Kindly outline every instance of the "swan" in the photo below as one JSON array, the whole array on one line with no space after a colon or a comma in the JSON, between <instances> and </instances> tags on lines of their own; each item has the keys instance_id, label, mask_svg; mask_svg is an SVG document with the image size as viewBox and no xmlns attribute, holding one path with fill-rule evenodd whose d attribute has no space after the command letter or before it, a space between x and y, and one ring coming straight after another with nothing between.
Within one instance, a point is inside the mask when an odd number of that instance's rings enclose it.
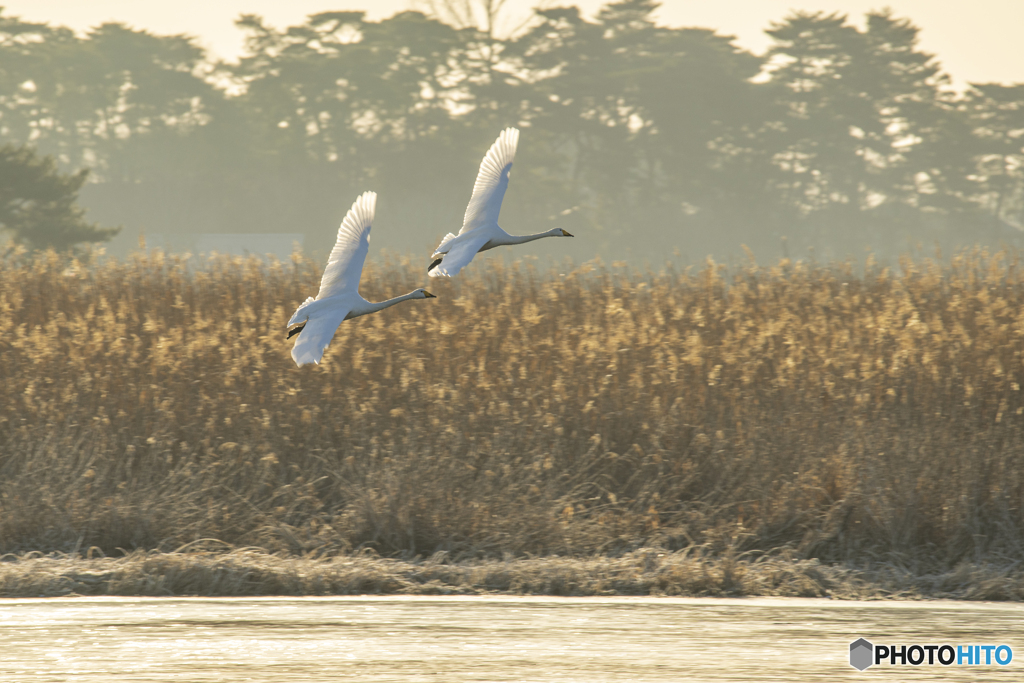
<instances>
[{"instance_id":1,"label":"swan","mask_svg":"<svg viewBox=\"0 0 1024 683\"><path fill-rule=\"evenodd\" d=\"M574 236L559 227L541 233L517 236L511 235L501 228L497 222L516 150L520 131L510 127L502 131L485 156L481 164L470 201L467 207L463 225L458 235L448 233L435 250L432 261L428 267L428 275L432 277L452 277L458 274L473 258L477 253L499 246L520 244L546 237Z\"/></svg>"},{"instance_id":2,"label":"swan","mask_svg":"<svg viewBox=\"0 0 1024 683\"><path fill-rule=\"evenodd\" d=\"M295 312L286 325L290 328L288 338L297 335L291 354L298 367L310 363L319 363L336 330L342 321L382 310L405 300L437 298L421 287L410 293L378 303L369 302L358 293L359 281L369 247L371 225L375 214L376 192L365 192L356 199L339 227L337 239L322 276L319 292L315 298L309 297Z\"/></svg>"}]
</instances>

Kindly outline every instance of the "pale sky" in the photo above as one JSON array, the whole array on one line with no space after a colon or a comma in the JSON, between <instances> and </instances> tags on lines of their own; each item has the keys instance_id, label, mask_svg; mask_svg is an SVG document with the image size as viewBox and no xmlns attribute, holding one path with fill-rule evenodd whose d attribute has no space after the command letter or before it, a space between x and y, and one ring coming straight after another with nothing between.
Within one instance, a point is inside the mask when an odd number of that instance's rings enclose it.
<instances>
[{"instance_id":1,"label":"pale sky","mask_svg":"<svg viewBox=\"0 0 1024 683\"><path fill-rule=\"evenodd\" d=\"M792 9L846 13L861 27L865 12L888 6L899 16L910 18L921 30L921 48L937 55L943 67L960 86L967 82L1024 83L1024 0L759 0L664 0L656 16L662 25L712 28L723 34L736 36L739 45L760 54L771 42L763 32L772 21L779 21ZM307 14L335 10L367 10L369 20L379 20L415 5L415 0L139 0L0 0L6 14L68 27L82 31L106 21L118 21L159 34L186 33L198 37L201 44L217 56L233 60L242 50L241 34L232 23L242 13L260 14L276 27L301 23ZM576 5L589 17L603 4L602 0L541 0L547 6ZM539 0L508 0L511 22L526 15Z\"/></svg>"}]
</instances>

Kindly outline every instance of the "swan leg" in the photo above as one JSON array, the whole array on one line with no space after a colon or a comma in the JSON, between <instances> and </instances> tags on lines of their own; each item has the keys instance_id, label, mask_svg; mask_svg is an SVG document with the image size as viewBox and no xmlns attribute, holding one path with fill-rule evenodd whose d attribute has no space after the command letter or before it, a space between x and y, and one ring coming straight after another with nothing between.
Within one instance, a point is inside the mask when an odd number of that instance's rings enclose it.
<instances>
[{"instance_id":1,"label":"swan leg","mask_svg":"<svg viewBox=\"0 0 1024 683\"><path fill-rule=\"evenodd\" d=\"M289 330L287 337L289 339L295 335L298 334L305 328L306 322L303 323Z\"/></svg>"}]
</instances>

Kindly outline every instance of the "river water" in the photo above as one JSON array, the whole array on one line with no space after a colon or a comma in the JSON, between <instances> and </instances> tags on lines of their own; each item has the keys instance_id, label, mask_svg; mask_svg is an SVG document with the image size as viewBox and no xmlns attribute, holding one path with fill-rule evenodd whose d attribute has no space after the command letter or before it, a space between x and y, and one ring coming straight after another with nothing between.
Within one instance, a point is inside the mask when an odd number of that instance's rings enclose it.
<instances>
[{"instance_id":1,"label":"river water","mask_svg":"<svg viewBox=\"0 0 1024 683\"><path fill-rule=\"evenodd\" d=\"M566 682L635 681L817 681L850 678L897 680L1024 680L1024 604L954 602L857 602L793 599L562 598L541 597L366 597L326 598L73 598L0 600L0 681L11 683L54 681L418 681L429 682L494 681ZM1007 644L1013 648L1014 660L1006 666L894 666L884 663L861 673L849 666L849 643L862 636L875 643L912 644Z\"/></svg>"}]
</instances>

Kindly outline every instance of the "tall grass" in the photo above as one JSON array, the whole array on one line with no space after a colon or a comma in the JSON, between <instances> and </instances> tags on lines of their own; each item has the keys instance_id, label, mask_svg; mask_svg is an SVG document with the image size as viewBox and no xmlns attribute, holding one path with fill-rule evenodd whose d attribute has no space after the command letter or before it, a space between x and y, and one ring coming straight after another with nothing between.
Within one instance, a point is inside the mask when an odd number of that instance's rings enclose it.
<instances>
[{"instance_id":1,"label":"tall grass","mask_svg":"<svg viewBox=\"0 0 1024 683\"><path fill-rule=\"evenodd\" d=\"M284 324L295 307L318 287L318 266L297 255L289 264L224 258L192 271L182 258L152 252L102 264L67 264L52 254L0 265L0 552L163 549L206 538L279 552L331 555L366 547L395 558L444 552L454 559L552 555L615 555L645 547L715 553L776 552L828 562L898 561L906 566L932 567L1024 558L1021 530L1024 499L1024 284L1019 263L1003 254L963 253L946 265L905 259L896 269L780 262L777 266L653 273L591 264L541 274L527 265L480 262L453 282L431 283L437 301L415 302L342 324L320 366L294 367ZM362 292L373 301L425 284L422 263L367 264Z\"/></svg>"}]
</instances>

